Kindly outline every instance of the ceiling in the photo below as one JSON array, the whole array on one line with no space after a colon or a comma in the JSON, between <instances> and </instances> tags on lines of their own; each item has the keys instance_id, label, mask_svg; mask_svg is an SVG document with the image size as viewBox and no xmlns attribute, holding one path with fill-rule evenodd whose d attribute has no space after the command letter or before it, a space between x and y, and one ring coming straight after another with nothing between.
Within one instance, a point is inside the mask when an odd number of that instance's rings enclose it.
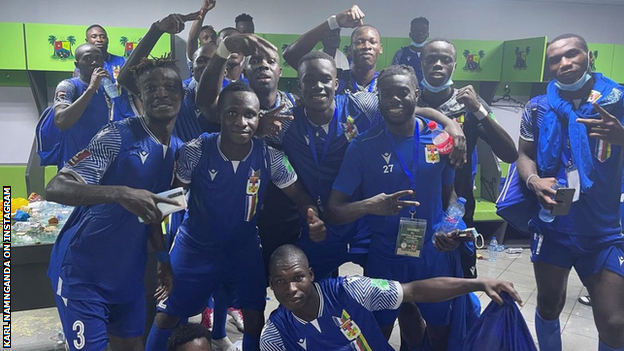
<instances>
[{"instance_id":1,"label":"ceiling","mask_svg":"<svg viewBox=\"0 0 624 351\"><path fill-rule=\"evenodd\" d=\"M533 2L541 2L564 3L585 4L588 5L601 5L620 6L624 6L624 0L505 0L508 1Z\"/></svg>"}]
</instances>

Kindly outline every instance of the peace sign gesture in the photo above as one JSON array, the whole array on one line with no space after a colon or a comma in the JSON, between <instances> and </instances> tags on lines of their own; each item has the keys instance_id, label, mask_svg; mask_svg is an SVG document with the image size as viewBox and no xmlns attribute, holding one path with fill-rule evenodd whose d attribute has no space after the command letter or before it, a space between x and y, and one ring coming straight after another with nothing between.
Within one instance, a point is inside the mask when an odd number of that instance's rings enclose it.
<instances>
[{"instance_id":1,"label":"peace sign gesture","mask_svg":"<svg viewBox=\"0 0 624 351\"><path fill-rule=\"evenodd\" d=\"M592 105L599 114L601 119L577 119L576 121L585 125L588 129L590 137L602 140L617 145L624 145L624 127L620 121L615 116L608 112L602 107L595 103Z\"/></svg>"},{"instance_id":2,"label":"peace sign gesture","mask_svg":"<svg viewBox=\"0 0 624 351\"><path fill-rule=\"evenodd\" d=\"M201 10L188 14L184 15L178 14L171 14L157 22L155 24L157 28L166 33L175 34L179 33L184 30L185 22L192 21L199 19L201 15Z\"/></svg>"},{"instance_id":3,"label":"peace sign gesture","mask_svg":"<svg viewBox=\"0 0 624 351\"><path fill-rule=\"evenodd\" d=\"M413 195L413 190L401 190L403 191L398 191L392 194L388 194L382 193L372 197L367 200L368 206L368 213L373 215L384 216L392 216L398 214L404 207L419 206L421 205L418 201L400 200L400 198Z\"/></svg>"},{"instance_id":4,"label":"peace sign gesture","mask_svg":"<svg viewBox=\"0 0 624 351\"><path fill-rule=\"evenodd\" d=\"M293 120L293 116L289 115L280 115L281 110L285 107L285 104L281 104L281 105L269 111L260 114L260 119L258 127L256 134L261 137L268 136L276 136L280 133L282 126L282 121Z\"/></svg>"}]
</instances>

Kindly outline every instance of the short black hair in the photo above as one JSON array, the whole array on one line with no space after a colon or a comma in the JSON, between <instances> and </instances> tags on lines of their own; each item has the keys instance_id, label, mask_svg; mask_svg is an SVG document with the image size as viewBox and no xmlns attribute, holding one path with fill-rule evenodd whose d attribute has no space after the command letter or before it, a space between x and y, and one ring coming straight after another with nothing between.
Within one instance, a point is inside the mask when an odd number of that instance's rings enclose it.
<instances>
[{"instance_id":1,"label":"short black hair","mask_svg":"<svg viewBox=\"0 0 624 351\"><path fill-rule=\"evenodd\" d=\"M269 274L274 266L280 262L284 260L301 260L309 266L309 262L307 257L305 253L298 247L294 245L290 244L284 244L286 245L279 246L271 255L269 259Z\"/></svg>"},{"instance_id":2,"label":"short black hair","mask_svg":"<svg viewBox=\"0 0 624 351\"><path fill-rule=\"evenodd\" d=\"M217 106L218 111L220 111L222 106L223 101L225 101L225 97L233 93L240 92L249 92L255 94L254 90L247 84L240 81L235 82L231 83L224 88L219 95Z\"/></svg>"},{"instance_id":3,"label":"short black hair","mask_svg":"<svg viewBox=\"0 0 624 351\"><path fill-rule=\"evenodd\" d=\"M93 24L88 27L87 28L85 32L85 34L86 36L88 32L93 28L98 28L102 29L107 35L106 29L105 31L105 28L98 24Z\"/></svg>"},{"instance_id":4,"label":"short black hair","mask_svg":"<svg viewBox=\"0 0 624 351\"><path fill-rule=\"evenodd\" d=\"M425 24L428 26L429 26L429 22L427 18L423 17L419 17L415 18L411 21L410 26L413 26L417 24Z\"/></svg>"},{"instance_id":5,"label":"short black hair","mask_svg":"<svg viewBox=\"0 0 624 351\"><path fill-rule=\"evenodd\" d=\"M242 22L253 22L253 17L246 13L242 13L235 18L235 23Z\"/></svg>"},{"instance_id":6,"label":"short black hair","mask_svg":"<svg viewBox=\"0 0 624 351\"><path fill-rule=\"evenodd\" d=\"M585 52L589 52L589 49L587 43L585 39L579 35L570 33L566 33L558 36L552 40L549 44L549 45L560 40L573 38L577 39L581 42L582 48Z\"/></svg>"},{"instance_id":7,"label":"short black hair","mask_svg":"<svg viewBox=\"0 0 624 351\"><path fill-rule=\"evenodd\" d=\"M327 60L331 62L334 69L337 71L336 64L334 58L322 51L311 51L303 56L299 61L297 65L297 70L300 70L299 69L304 62L318 59L322 59Z\"/></svg>"},{"instance_id":8,"label":"short black hair","mask_svg":"<svg viewBox=\"0 0 624 351\"><path fill-rule=\"evenodd\" d=\"M167 342L167 351L175 351L178 347L196 339L205 338L210 344L211 338L211 332L206 328L200 324L190 323L184 325L180 325L174 329L170 337Z\"/></svg>"},{"instance_id":9,"label":"short black hair","mask_svg":"<svg viewBox=\"0 0 624 351\"><path fill-rule=\"evenodd\" d=\"M180 71L176 64L176 60L171 57L171 52L161 57L153 57L152 59L146 58L142 58L139 64L128 68L132 72L136 82L137 88L139 84L140 77L153 70L159 68L172 69L179 77ZM184 89L181 82L180 87L183 96L184 94Z\"/></svg>"},{"instance_id":10,"label":"short black hair","mask_svg":"<svg viewBox=\"0 0 624 351\"><path fill-rule=\"evenodd\" d=\"M375 27L371 25L365 24L366 25L359 26L355 28L354 29L351 34L351 38L350 42L352 46L353 42L353 40L355 33L356 33L361 29L367 28L371 28L375 30L376 31L378 36L381 37L379 30Z\"/></svg>"},{"instance_id":11,"label":"short black hair","mask_svg":"<svg viewBox=\"0 0 624 351\"><path fill-rule=\"evenodd\" d=\"M430 40L430 41L426 43L422 50L422 52L425 52L425 49L430 45L433 43L438 42L443 42L451 45L455 54L455 61L457 58L457 49L453 42L448 39L437 37L439 38L434 38Z\"/></svg>"},{"instance_id":12,"label":"short black hair","mask_svg":"<svg viewBox=\"0 0 624 351\"><path fill-rule=\"evenodd\" d=\"M216 31L212 25L205 25L201 27L200 32L205 30L208 29L209 29L216 33Z\"/></svg>"},{"instance_id":13,"label":"short black hair","mask_svg":"<svg viewBox=\"0 0 624 351\"><path fill-rule=\"evenodd\" d=\"M410 66L405 65L401 64L402 65L393 65L386 68L382 70L378 76L378 89L380 89L380 85L385 77L396 75L405 75L409 77L412 84L415 89L418 90L419 84L414 69Z\"/></svg>"}]
</instances>

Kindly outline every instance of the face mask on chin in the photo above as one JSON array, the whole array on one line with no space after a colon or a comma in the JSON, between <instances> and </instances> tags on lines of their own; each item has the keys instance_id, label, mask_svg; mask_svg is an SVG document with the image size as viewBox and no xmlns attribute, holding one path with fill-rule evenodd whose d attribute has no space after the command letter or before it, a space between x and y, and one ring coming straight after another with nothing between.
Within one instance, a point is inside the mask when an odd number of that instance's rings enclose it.
<instances>
[{"instance_id":1,"label":"face mask on chin","mask_svg":"<svg viewBox=\"0 0 624 351\"><path fill-rule=\"evenodd\" d=\"M566 84L559 81L555 79L555 85L559 90L566 91L571 91L571 92L580 90L592 77L589 73L590 63L589 56L587 60L588 62L587 69L584 75L575 82L570 84Z\"/></svg>"},{"instance_id":2,"label":"face mask on chin","mask_svg":"<svg viewBox=\"0 0 624 351\"><path fill-rule=\"evenodd\" d=\"M421 82L421 83L424 89L434 93L439 93L452 86L454 82L453 83L452 77L455 67L453 67L453 69L450 74L449 79L441 85L439 86L433 86L429 83L425 77L424 76Z\"/></svg>"},{"instance_id":3,"label":"face mask on chin","mask_svg":"<svg viewBox=\"0 0 624 351\"><path fill-rule=\"evenodd\" d=\"M417 48L422 48L427 44L427 40L426 40L421 43L416 43L416 42L412 40L411 43L411 45Z\"/></svg>"}]
</instances>

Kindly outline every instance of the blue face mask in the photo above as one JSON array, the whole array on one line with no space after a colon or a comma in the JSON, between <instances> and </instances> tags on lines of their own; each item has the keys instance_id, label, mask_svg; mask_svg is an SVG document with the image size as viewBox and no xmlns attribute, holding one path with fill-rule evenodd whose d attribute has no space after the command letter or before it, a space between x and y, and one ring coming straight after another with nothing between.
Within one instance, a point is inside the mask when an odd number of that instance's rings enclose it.
<instances>
[{"instance_id":1,"label":"blue face mask","mask_svg":"<svg viewBox=\"0 0 624 351\"><path fill-rule=\"evenodd\" d=\"M575 82L570 84L566 84L561 82L557 80L555 81L555 85L559 90L568 91L577 91L583 87L592 77L591 74L587 73L589 70L590 61L588 56L588 68L585 74Z\"/></svg>"},{"instance_id":2,"label":"blue face mask","mask_svg":"<svg viewBox=\"0 0 624 351\"><path fill-rule=\"evenodd\" d=\"M427 43L427 40L426 40L421 43L417 43L412 40L411 43L411 45L415 47L420 48L424 47Z\"/></svg>"},{"instance_id":3,"label":"blue face mask","mask_svg":"<svg viewBox=\"0 0 624 351\"><path fill-rule=\"evenodd\" d=\"M452 86L454 82L453 83L452 77L454 69L454 67L452 71L451 71L449 79L446 82L439 86L433 86L427 81L425 77L424 76L421 82L421 83L424 89L434 93L439 93Z\"/></svg>"}]
</instances>

